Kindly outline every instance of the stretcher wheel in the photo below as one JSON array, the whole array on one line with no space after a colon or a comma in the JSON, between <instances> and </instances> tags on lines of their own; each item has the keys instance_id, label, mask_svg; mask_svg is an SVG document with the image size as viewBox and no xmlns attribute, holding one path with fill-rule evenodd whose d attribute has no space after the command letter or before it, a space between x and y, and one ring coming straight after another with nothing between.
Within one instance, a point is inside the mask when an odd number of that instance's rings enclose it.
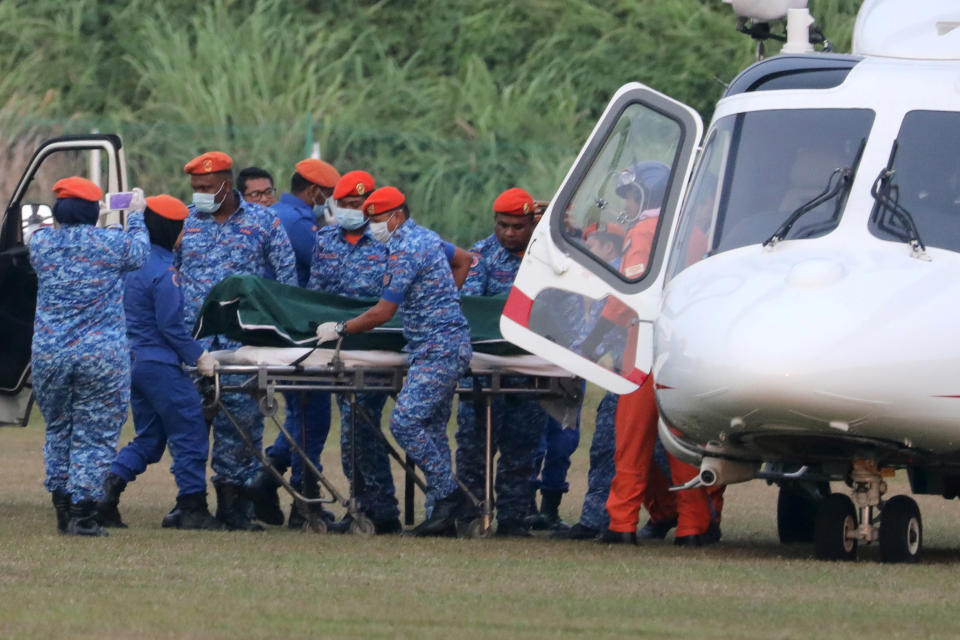
<instances>
[{"instance_id":1,"label":"stretcher wheel","mask_svg":"<svg viewBox=\"0 0 960 640\"><path fill-rule=\"evenodd\" d=\"M490 537L492 534L492 528L489 530L484 530L482 518L475 518L466 523L457 523L457 533L459 537L468 538L481 538Z\"/></svg>"},{"instance_id":2,"label":"stretcher wheel","mask_svg":"<svg viewBox=\"0 0 960 640\"><path fill-rule=\"evenodd\" d=\"M364 515L357 515L350 524L349 529L349 533L361 536L371 536L376 534L375 525L371 519Z\"/></svg>"},{"instance_id":3,"label":"stretcher wheel","mask_svg":"<svg viewBox=\"0 0 960 640\"><path fill-rule=\"evenodd\" d=\"M318 515L311 515L304 524L304 530L318 534L326 534L328 530L327 527L327 523Z\"/></svg>"},{"instance_id":4,"label":"stretcher wheel","mask_svg":"<svg viewBox=\"0 0 960 640\"><path fill-rule=\"evenodd\" d=\"M258 407L263 416L268 417L274 416L278 412L279 403L273 395L264 395L258 399Z\"/></svg>"}]
</instances>

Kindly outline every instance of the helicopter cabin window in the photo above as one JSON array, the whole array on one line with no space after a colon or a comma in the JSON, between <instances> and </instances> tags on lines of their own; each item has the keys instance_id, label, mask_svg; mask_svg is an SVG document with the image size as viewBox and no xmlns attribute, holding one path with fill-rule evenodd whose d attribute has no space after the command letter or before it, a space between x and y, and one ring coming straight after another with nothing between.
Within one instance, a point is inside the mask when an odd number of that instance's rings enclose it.
<instances>
[{"instance_id":1,"label":"helicopter cabin window","mask_svg":"<svg viewBox=\"0 0 960 640\"><path fill-rule=\"evenodd\" d=\"M719 120L710 132L681 213L668 272L668 278L707 256L750 245L760 245L775 235L778 240L812 238L825 235L837 226L856 167L874 119L874 111L863 109L804 109L758 111L727 116Z\"/></svg>"},{"instance_id":2,"label":"helicopter cabin window","mask_svg":"<svg viewBox=\"0 0 960 640\"><path fill-rule=\"evenodd\" d=\"M906 113L890 157L891 176L882 186L869 222L869 229L875 236L891 241L909 241L913 225L921 242L928 246L960 252L960 130L960 112L918 111Z\"/></svg>"},{"instance_id":3,"label":"helicopter cabin window","mask_svg":"<svg viewBox=\"0 0 960 640\"><path fill-rule=\"evenodd\" d=\"M680 123L670 117L643 104L630 104L623 111L566 207L561 229L564 238L575 250L623 281L636 283L648 273L661 227L660 211L669 188L672 169L683 141L683 131Z\"/></svg>"}]
</instances>

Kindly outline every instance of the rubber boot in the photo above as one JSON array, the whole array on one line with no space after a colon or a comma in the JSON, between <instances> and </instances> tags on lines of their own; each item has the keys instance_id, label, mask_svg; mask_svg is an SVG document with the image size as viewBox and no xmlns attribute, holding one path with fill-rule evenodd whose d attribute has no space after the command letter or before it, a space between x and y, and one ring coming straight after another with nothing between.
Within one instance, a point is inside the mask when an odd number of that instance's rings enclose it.
<instances>
[{"instance_id":1,"label":"rubber boot","mask_svg":"<svg viewBox=\"0 0 960 640\"><path fill-rule=\"evenodd\" d=\"M214 483L218 501L216 519L222 523L226 529L244 531L263 531L263 527L252 521L247 510L249 504L244 495L244 486L219 481ZM183 511L181 506L181 521L183 517Z\"/></svg>"},{"instance_id":2,"label":"rubber boot","mask_svg":"<svg viewBox=\"0 0 960 640\"><path fill-rule=\"evenodd\" d=\"M176 528L180 529L203 530L218 530L222 528L221 523L210 514L207 505L206 496L204 492L189 494L177 496L177 508L180 512Z\"/></svg>"},{"instance_id":3,"label":"rubber boot","mask_svg":"<svg viewBox=\"0 0 960 640\"><path fill-rule=\"evenodd\" d=\"M284 515L279 504L278 489L281 484L269 469L262 468L247 486L249 498L253 501L256 518L270 525L282 525L284 521ZM267 457L269 464L279 473L283 474L287 467L275 459Z\"/></svg>"},{"instance_id":4,"label":"rubber boot","mask_svg":"<svg viewBox=\"0 0 960 640\"><path fill-rule=\"evenodd\" d=\"M465 502L469 500L459 487L453 493L436 501L431 516L409 531L407 535L418 537L441 536L456 535L455 523L458 515L463 512Z\"/></svg>"},{"instance_id":5,"label":"rubber boot","mask_svg":"<svg viewBox=\"0 0 960 640\"><path fill-rule=\"evenodd\" d=\"M541 505L540 512L534 516L526 519L528 525L531 529L538 530L564 530L569 528L569 525L560 518L558 511L561 500L563 495L563 491L541 489Z\"/></svg>"},{"instance_id":6,"label":"rubber boot","mask_svg":"<svg viewBox=\"0 0 960 640\"><path fill-rule=\"evenodd\" d=\"M55 509L58 533L66 535L70 518L71 494L61 490L57 490L51 493L52 502Z\"/></svg>"},{"instance_id":7,"label":"rubber boot","mask_svg":"<svg viewBox=\"0 0 960 640\"><path fill-rule=\"evenodd\" d=\"M98 520L100 525L104 527L127 528L127 525L123 522L118 508L120 496L127 486L127 481L115 473L109 473L106 478L104 485L105 496L103 500L99 501L96 506Z\"/></svg>"},{"instance_id":8,"label":"rubber boot","mask_svg":"<svg viewBox=\"0 0 960 640\"><path fill-rule=\"evenodd\" d=\"M72 504L70 510L70 518L67 529L67 533L71 535L96 537L103 536L108 536L108 532L98 523L97 514L97 504L94 500L89 500L78 503Z\"/></svg>"}]
</instances>

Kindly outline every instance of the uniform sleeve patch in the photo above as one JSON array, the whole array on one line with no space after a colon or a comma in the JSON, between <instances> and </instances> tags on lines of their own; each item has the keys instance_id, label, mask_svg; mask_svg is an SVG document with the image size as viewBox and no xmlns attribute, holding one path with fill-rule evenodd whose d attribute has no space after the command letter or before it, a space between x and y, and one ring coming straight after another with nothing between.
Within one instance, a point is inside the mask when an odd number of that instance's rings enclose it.
<instances>
[{"instance_id":1,"label":"uniform sleeve patch","mask_svg":"<svg viewBox=\"0 0 960 640\"><path fill-rule=\"evenodd\" d=\"M472 258L471 267L476 267L479 263L481 256L478 252L472 251L471 254Z\"/></svg>"},{"instance_id":2,"label":"uniform sleeve patch","mask_svg":"<svg viewBox=\"0 0 960 640\"><path fill-rule=\"evenodd\" d=\"M392 275L390 273L386 273L383 277L383 281L382 284L383 288L384 288L388 287L392 279Z\"/></svg>"}]
</instances>

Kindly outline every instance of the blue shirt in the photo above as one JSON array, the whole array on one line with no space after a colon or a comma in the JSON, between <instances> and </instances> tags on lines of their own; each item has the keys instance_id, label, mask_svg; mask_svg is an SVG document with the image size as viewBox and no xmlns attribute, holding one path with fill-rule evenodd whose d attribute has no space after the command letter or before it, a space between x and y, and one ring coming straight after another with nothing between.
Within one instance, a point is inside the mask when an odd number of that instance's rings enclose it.
<instances>
[{"instance_id":1,"label":"blue shirt","mask_svg":"<svg viewBox=\"0 0 960 640\"><path fill-rule=\"evenodd\" d=\"M470 340L468 324L460 308L460 295L453 278L448 256L451 248L435 232L415 224L412 219L408 219L395 230L387 244L389 253L381 298L398 306L403 315L403 334L408 343L404 350L420 355L429 353L440 354L457 353L462 342Z\"/></svg>"},{"instance_id":2,"label":"blue shirt","mask_svg":"<svg viewBox=\"0 0 960 640\"><path fill-rule=\"evenodd\" d=\"M362 234L355 244L346 239L345 231L338 225L329 225L321 228L317 232L310 272L308 288L355 298L364 297L379 297L382 290L388 252L387 245L376 241L366 228L362 230Z\"/></svg>"},{"instance_id":3,"label":"blue shirt","mask_svg":"<svg viewBox=\"0 0 960 640\"><path fill-rule=\"evenodd\" d=\"M177 271L173 266L173 252L157 245L151 245L151 255L144 266L126 276L126 288L124 296L124 308L126 313L127 335L132 353L136 359L162 362L176 365L181 363L194 364L204 348L188 334L184 321L183 298Z\"/></svg>"},{"instance_id":4,"label":"blue shirt","mask_svg":"<svg viewBox=\"0 0 960 640\"><path fill-rule=\"evenodd\" d=\"M296 196L285 192L277 203L269 207L280 219L288 236L295 254L298 285L302 287L306 285L310 276L311 262L317 231L316 221L312 207Z\"/></svg>"},{"instance_id":5,"label":"blue shirt","mask_svg":"<svg viewBox=\"0 0 960 640\"><path fill-rule=\"evenodd\" d=\"M34 325L33 354L58 353L74 350L80 355L96 355L98 348L127 350L123 303L124 273L137 269L144 264L149 252L149 240L141 212L133 212L128 218L128 230L80 224L63 225L59 228L45 227L36 231L30 238L30 260L38 279L37 304Z\"/></svg>"},{"instance_id":6,"label":"blue shirt","mask_svg":"<svg viewBox=\"0 0 960 640\"><path fill-rule=\"evenodd\" d=\"M297 284L294 253L291 244L280 220L276 214L259 204L243 201L238 191L234 195L239 205L237 211L221 224L216 221L211 214L198 214L191 204L189 214L184 223L182 242L173 260L180 274L183 294L186 326L193 327L206 296L214 285L230 275L247 274L263 277L274 277L277 281L294 286Z\"/></svg>"},{"instance_id":7,"label":"blue shirt","mask_svg":"<svg viewBox=\"0 0 960 640\"><path fill-rule=\"evenodd\" d=\"M477 242L472 246L470 251L473 257L473 263L461 291L462 295L481 296L491 296L509 292L514 281L522 259L522 255L509 251L500 244L494 233L486 238Z\"/></svg>"}]
</instances>

